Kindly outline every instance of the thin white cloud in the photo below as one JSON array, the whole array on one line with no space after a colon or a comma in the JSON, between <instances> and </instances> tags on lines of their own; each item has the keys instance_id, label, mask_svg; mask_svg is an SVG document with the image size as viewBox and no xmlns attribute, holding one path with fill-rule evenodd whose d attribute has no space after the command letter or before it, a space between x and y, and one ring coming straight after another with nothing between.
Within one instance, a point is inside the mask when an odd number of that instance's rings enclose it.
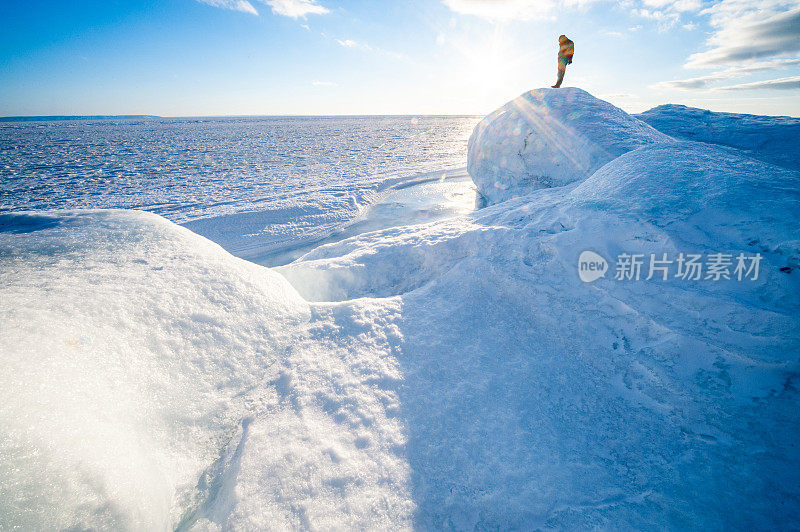
<instances>
[{"instance_id":1,"label":"thin white cloud","mask_svg":"<svg viewBox=\"0 0 800 532\"><path fill-rule=\"evenodd\" d=\"M661 81L649 87L658 90L669 90L673 89L684 90L692 90L705 88L708 83L714 81L718 81L720 78L714 75L710 75L680 80Z\"/></svg>"},{"instance_id":2,"label":"thin white cloud","mask_svg":"<svg viewBox=\"0 0 800 532\"><path fill-rule=\"evenodd\" d=\"M373 46L368 43L360 41L356 41L351 39L334 39L342 47L366 51L383 55L398 60L405 61L409 61L409 57L404 54L384 49L379 47Z\"/></svg>"},{"instance_id":3,"label":"thin white cloud","mask_svg":"<svg viewBox=\"0 0 800 532\"><path fill-rule=\"evenodd\" d=\"M749 61L794 55L800 52L800 0L785 1L777 0L744 1L740 0L725 0L703 11L711 17L709 22L715 31L706 43L711 47L705 51L692 54L685 65L690 68L705 68L723 65L736 65Z\"/></svg>"},{"instance_id":4,"label":"thin white cloud","mask_svg":"<svg viewBox=\"0 0 800 532\"><path fill-rule=\"evenodd\" d=\"M453 11L462 14L474 15L490 20L528 20L545 15L556 8L564 6L577 6L587 4L596 0L443 0L443 3Z\"/></svg>"},{"instance_id":5,"label":"thin white cloud","mask_svg":"<svg viewBox=\"0 0 800 532\"><path fill-rule=\"evenodd\" d=\"M800 59L781 59L769 61L751 63L741 66L733 67L706 75L682 80L662 81L651 86L651 88L659 90L694 90L707 88L715 83L736 78L755 73L786 68L800 65Z\"/></svg>"},{"instance_id":6,"label":"thin white cloud","mask_svg":"<svg viewBox=\"0 0 800 532\"><path fill-rule=\"evenodd\" d=\"M702 7L702 3L698 0L643 0L643 4L651 8L668 11L686 12L687 11L697 11Z\"/></svg>"},{"instance_id":7,"label":"thin white cloud","mask_svg":"<svg viewBox=\"0 0 800 532\"><path fill-rule=\"evenodd\" d=\"M220 8L234 10L252 14L257 16L258 12L250 2L246 0L197 0L208 5Z\"/></svg>"},{"instance_id":8,"label":"thin white cloud","mask_svg":"<svg viewBox=\"0 0 800 532\"><path fill-rule=\"evenodd\" d=\"M630 0L625 3L626 7L634 6L631 10L632 15L647 19L657 23L657 27L660 32L664 32L671 29L681 22L681 17L687 13L693 13L698 11L702 8L702 4L701 0L642 0L638 8ZM692 22L681 26L685 29L694 29Z\"/></svg>"},{"instance_id":9,"label":"thin white cloud","mask_svg":"<svg viewBox=\"0 0 800 532\"><path fill-rule=\"evenodd\" d=\"M707 69L715 67L720 70L705 75L680 80L662 81L650 87L659 90L701 90L724 91L751 90L764 88L787 89L796 89L795 78L791 77L716 87L721 82L734 80L754 73L800 66L800 0L721 0L700 13L709 16L709 24L714 30L706 42L707 49L690 55L684 67ZM662 0L642 0L646 2L658 2Z\"/></svg>"},{"instance_id":10,"label":"thin white cloud","mask_svg":"<svg viewBox=\"0 0 800 532\"><path fill-rule=\"evenodd\" d=\"M337 86L337 83L329 81L322 81L316 80L312 82L313 87L314 86L323 87L330 87Z\"/></svg>"},{"instance_id":11,"label":"thin white cloud","mask_svg":"<svg viewBox=\"0 0 800 532\"><path fill-rule=\"evenodd\" d=\"M800 76L793 76L791 77L781 78L777 79L753 82L715 88L716 91L742 91L762 89L793 90L800 89Z\"/></svg>"},{"instance_id":12,"label":"thin white cloud","mask_svg":"<svg viewBox=\"0 0 800 532\"><path fill-rule=\"evenodd\" d=\"M653 10L645 8L634 9L630 12L634 15L657 22L659 31L665 31L676 25L680 20L680 14L678 13L664 10Z\"/></svg>"},{"instance_id":13,"label":"thin white cloud","mask_svg":"<svg viewBox=\"0 0 800 532\"><path fill-rule=\"evenodd\" d=\"M361 43L350 39L336 39L336 42L341 46L351 48L358 48L368 50L372 48L367 44L365 43Z\"/></svg>"},{"instance_id":14,"label":"thin white cloud","mask_svg":"<svg viewBox=\"0 0 800 532\"><path fill-rule=\"evenodd\" d=\"M273 14L295 18L304 18L308 15L318 14L319 15L329 13L328 9L319 4L317 0L259 0L263 3L270 7ZM197 0L203 3L216 7L244 12L256 15L260 14L248 0Z\"/></svg>"},{"instance_id":15,"label":"thin white cloud","mask_svg":"<svg viewBox=\"0 0 800 532\"><path fill-rule=\"evenodd\" d=\"M309 15L320 15L329 13L328 9L318 3L317 0L260 0L264 3L271 7L273 13L293 18L303 18Z\"/></svg>"}]
</instances>

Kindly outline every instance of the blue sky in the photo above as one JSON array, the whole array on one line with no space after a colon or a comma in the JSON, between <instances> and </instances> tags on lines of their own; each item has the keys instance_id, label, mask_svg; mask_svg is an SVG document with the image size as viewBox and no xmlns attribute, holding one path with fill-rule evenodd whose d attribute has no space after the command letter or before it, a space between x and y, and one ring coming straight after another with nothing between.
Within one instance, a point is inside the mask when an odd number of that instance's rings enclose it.
<instances>
[{"instance_id":1,"label":"blue sky","mask_svg":"<svg viewBox=\"0 0 800 532\"><path fill-rule=\"evenodd\" d=\"M557 36L564 33L576 42L575 60L568 70L564 86L579 86L632 112L663 103L681 103L715 110L800 116L800 0L627 0L619 3L600 0L144 0L92 0L73 2L32 0L0 2L0 115L109 114L151 114L174 116L277 114L484 114L526 90L551 85L555 80Z\"/></svg>"}]
</instances>

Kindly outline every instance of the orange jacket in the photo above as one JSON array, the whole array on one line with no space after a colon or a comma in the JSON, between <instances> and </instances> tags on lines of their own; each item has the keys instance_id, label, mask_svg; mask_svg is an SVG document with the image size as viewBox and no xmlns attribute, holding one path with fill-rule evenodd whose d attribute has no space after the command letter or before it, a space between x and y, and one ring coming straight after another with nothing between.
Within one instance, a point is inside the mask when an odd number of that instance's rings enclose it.
<instances>
[{"instance_id":1,"label":"orange jacket","mask_svg":"<svg viewBox=\"0 0 800 532\"><path fill-rule=\"evenodd\" d=\"M571 62L572 58L574 54L574 42L566 38L565 42L561 43L559 48L558 57L559 59L564 58Z\"/></svg>"}]
</instances>

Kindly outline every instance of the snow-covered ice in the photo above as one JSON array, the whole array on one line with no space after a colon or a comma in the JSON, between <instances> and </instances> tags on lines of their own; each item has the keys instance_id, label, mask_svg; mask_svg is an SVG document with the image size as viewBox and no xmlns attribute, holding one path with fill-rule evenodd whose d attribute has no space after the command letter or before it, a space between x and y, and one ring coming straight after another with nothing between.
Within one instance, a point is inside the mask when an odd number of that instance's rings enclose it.
<instances>
[{"instance_id":1,"label":"snow-covered ice","mask_svg":"<svg viewBox=\"0 0 800 532\"><path fill-rule=\"evenodd\" d=\"M478 117L248 117L119 119L92 121L14 122L0 123L0 211L41 209L110 208L138 209L154 212L218 243L234 255L269 265L286 256L286 248L312 245L333 235L396 187L430 177L464 172L467 139Z\"/></svg>"},{"instance_id":2,"label":"snow-covered ice","mask_svg":"<svg viewBox=\"0 0 800 532\"><path fill-rule=\"evenodd\" d=\"M797 170L800 164L798 156L798 139L800 139L800 118L765 116L716 112L679 105L668 104L657 107L635 116L661 131L677 138L734 147L746 151L748 155L779 165L784 165Z\"/></svg>"},{"instance_id":3,"label":"snow-covered ice","mask_svg":"<svg viewBox=\"0 0 800 532\"><path fill-rule=\"evenodd\" d=\"M0 341L4 370L0 387L0 524L28 529L161 529L222 524L280 529L312 523L322 527L399 525L410 517L406 464L397 455L405 440L397 414L398 366L389 355L399 336L373 322L369 308L311 308L278 273L233 257L215 244L156 215L138 211L92 211L1 215L2 242L0 315L5 329Z\"/></svg>"},{"instance_id":4,"label":"snow-covered ice","mask_svg":"<svg viewBox=\"0 0 800 532\"><path fill-rule=\"evenodd\" d=\"M597 100L585 91L575 88L543 89L526 93L492 113L477 125L469 144L468 170L482 195L492 203L538 188L561 186L583 180L603 165L623 153L648 144L667 141L668 137L605 101Z\"/></svg>"},{"instance_id":5,"label":"snow-covered ice","mask_svg":"<svg viewBox=\"0 0 800 532\"><path fill-rule=\"evenodd\" d=\"M525 93L482 121L470 141L469 170L488 207L468 213L469 195L457 179L425 180L427 198L444 193L452 203L438 214L411 188L392 188L357 220L289 264L271 270L234 257L218 245L154 214L122 210L13 212L0 215L0 351L6 370L0 377L0 526L33 528L224 529L456 529L641 528L767 529L796 527L800 521L799 377L800 373L800 177L795 160L776 160L769 142L755 134L729 143L692 141L675 130L681 110L671 107L669 127L659 130L576 88ZM585 249L611 260L621 254L761 254L757 280L616 280L612 272L590 284L580 282L576 261ZM759 117L772 133L797 138L791 123Z\"/></svg>"}]
</instances>

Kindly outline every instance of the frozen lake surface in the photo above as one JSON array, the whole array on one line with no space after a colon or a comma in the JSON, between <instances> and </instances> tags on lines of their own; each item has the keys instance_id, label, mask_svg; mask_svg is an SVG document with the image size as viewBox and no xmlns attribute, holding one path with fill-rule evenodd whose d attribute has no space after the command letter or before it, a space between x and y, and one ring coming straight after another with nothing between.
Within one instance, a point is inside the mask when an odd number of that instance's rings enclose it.
<instances>
[{"instance_id":1,"label":"frozen lake surface","mask_svg":"<svg viewBox=\"0 0 800 532\"><path fill-rule=\"evenodd\" d=\"M634 117L578 88L530 90L480 121L469 118L392 118L153 120L0 125L2 202L0 242L0 529L46 530L761 530L800 527L800 239L800 180L796 118L741 116L666 105ZM581 275L587 250L604 264L592 280ZM704 269L697 277L686 275L690 257Z\"/></svg>"},{"instance_id":2,"label":"frozen lake surface","mask_svg":"<svg viewBox=\"0 0 800 532\"><path fill-rule=\"evenodd\" d=\"M158 214L215 241L237 256L269 263L289 250L325 239L364 212L367 207L386 198L393 188L410 182L464 175L467 140L479 117L278 117L92 120L0 123L0 211L87 208L141 209Z\"/></svg>"}]
</instances>

